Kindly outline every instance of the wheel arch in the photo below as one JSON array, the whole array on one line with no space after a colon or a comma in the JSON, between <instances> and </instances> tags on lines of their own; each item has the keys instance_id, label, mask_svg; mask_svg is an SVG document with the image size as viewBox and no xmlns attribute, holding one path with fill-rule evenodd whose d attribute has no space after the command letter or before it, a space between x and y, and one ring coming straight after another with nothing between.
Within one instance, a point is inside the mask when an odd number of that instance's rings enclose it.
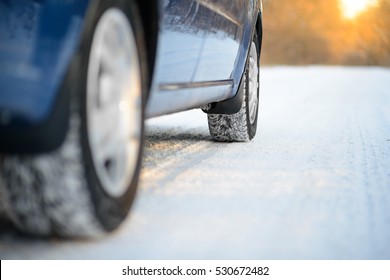
<instances>
[{"instance_id":1,"label":"wheel arch","mask_svg":"<svg viewBox=\"0 0 390 280\"><path fill-rule=\"evenodd\" d=\"M259 59L260 57L260 56L262 48L262 44L263 28L262 13L262 9L258 14L258 15L256 23L256 31L258 36L259 50Z\"/></svg>"},{"instance_id":2,"label":"wheel arch","mask_svg":"<svg viewBox=\"0 0 390 280\"><path fill-rule=\"evenodd\" d=\"M156 58L158 33L160 13L159 1L155 0L135 0L139 10L144 31L144 39L146 51L145 55L147 60L147 79L148 89L146 94L148 98L150 88L153 78L154 69Z\"/></svg>"}]
</instances>

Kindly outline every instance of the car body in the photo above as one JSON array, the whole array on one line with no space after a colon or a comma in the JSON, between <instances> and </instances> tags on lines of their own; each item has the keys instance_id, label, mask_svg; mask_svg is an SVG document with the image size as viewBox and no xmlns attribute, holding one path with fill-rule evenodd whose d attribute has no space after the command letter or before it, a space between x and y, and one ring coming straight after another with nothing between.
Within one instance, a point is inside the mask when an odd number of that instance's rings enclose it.
<instances>
[{"instance_id":1,"label":"car body","mask_svg":"<svg viewBox=\"0 0 390 280\"><path fill-rule=\"evenodd\" d=\"M27 1L23 0L9 1L1 0L0 5L0 86L1 90L0 99L0 149L4 151L30 151L51 149L59 145L65 136L64 125L48 125L52 123L63 123L68 117L55 113L56 103L68 98L60 96L60 89L72 58L80 43L83 27L87 20L88 8L93 1ZM155 38L148 40L156 44L152 53L156 53L151 59L151 88L147 111L148 117L185 110L206 104L231 98L236 94L243 71L249 47L249 40L257 20L259 20L260 2L244 0L234 1L186 1L158 1L153 8L158 10L158 31ZM49 134L52 139L42 139ZM36 131L42 131L40 136ZM59 119L52 120L53 116Z\"/></svg>"},{"instance_id":2,"label":"car body","mask_svg":"<svg viewBox=\"0 0 390 280\"><path fill-rule=\"evenodd\" d=\"M92 52L97 27L106 10L111 10L112 20L107 25L123 22L115 13L115 9L129 17L139 61L139 74L142 78L142 119L201 107L209 115L236 114L240 109L244 99L239 89L248 63L250 51L254 37L258 55L260 55L262 32L262 6L260 0L122 0L108 1L70 0L66 1L48 0L0 0L0 151L6 158L15 156L34 157L53 152L64 146L70 127L74 87L85 88L89 70L79 70L86 65L92 65L87 56ZM7 175L3 175L3 185L8 183Z\"/></svg>"}]
</instances>

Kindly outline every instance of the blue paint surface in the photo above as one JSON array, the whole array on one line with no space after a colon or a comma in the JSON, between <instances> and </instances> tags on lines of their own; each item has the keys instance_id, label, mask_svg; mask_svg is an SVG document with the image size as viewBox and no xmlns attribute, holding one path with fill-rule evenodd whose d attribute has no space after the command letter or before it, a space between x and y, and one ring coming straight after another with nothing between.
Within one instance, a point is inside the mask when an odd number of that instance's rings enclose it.
<instances>
[{"instance_id":1,"label":"blue paint surface","mask_svg":"<svg viewBox=\"0 0 390 280\"><path fill-rule=\"evenodd\" d=\"M52 111L54 103L68 66L73 54L77 48L82 30L83 21L89 0L78 0L58 1L54 0L38 1L16 0L12 1L0 0L0 115L7 119L2 122L10 122L14 126L22 127L39 124L44 121Z\"/></svg>"}]
</instances>

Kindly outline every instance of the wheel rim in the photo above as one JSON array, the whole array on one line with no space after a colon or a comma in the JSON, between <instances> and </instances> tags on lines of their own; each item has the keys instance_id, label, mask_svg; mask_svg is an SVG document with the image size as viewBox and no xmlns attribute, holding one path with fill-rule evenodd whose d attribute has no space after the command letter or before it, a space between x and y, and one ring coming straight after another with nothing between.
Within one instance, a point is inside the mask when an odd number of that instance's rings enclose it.
<instances>
[{"instance_id":1,"label":"wheel rim","mask_svg":"<svg viewBox=\"0 0 390 280\"><path fill-rule=\"evenodd\" d=\"M141 97L141 78L137 47L134 34L127 17L119 8L110 8L101 16L95 30L92 41L89 61L87 83L87 128L89 145L95 170L102 187L110 195L116 197L122 196L127 190L130 185L137 166L141 141L142 102Z\"/></svg>"},{"instance_id":2,"label":"wheel rim","mask_svg":"<svg viewBox=\"0 0 390 280\"><path fill-rule=\"evenodd\" d=\"M257 113L258 107L258 92L259 84L258 77L259 73L258 66L258 57L257 50L256 46L254 42L252 42L249 59L249 80L248 93L249 101L248 99L249 111L249 118L251 125L252 123L253 125L256 120Z\"/></svg>"}]
</instances>

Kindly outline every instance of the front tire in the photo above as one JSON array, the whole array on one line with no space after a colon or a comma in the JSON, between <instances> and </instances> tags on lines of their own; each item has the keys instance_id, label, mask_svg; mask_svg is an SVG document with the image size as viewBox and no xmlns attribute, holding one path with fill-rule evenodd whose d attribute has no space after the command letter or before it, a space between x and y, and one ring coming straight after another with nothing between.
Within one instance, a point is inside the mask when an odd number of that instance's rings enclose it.
<instances>
[{"instance_id":1,"label":"front tire","mask_svg":"<svg viewBox=\"0 0 390 280\"><path fill-rule=\"evenodd\" d=\"M144 90L142 50L142 29L136 8L132 1L100 1L87 26L80 50L71 64L69 72L69 80L64 85L71 95L70 115L68 132L64 144L57 150L47 154L32 156L8 156L4 158L0 174L0 185L3 189L3 200L7 215L21 231L41 236L56 235L67 237L97 236L111 231L117 227L127 215L135 195L140 169L143 141Z\"/></svg>"}]
</instances>

